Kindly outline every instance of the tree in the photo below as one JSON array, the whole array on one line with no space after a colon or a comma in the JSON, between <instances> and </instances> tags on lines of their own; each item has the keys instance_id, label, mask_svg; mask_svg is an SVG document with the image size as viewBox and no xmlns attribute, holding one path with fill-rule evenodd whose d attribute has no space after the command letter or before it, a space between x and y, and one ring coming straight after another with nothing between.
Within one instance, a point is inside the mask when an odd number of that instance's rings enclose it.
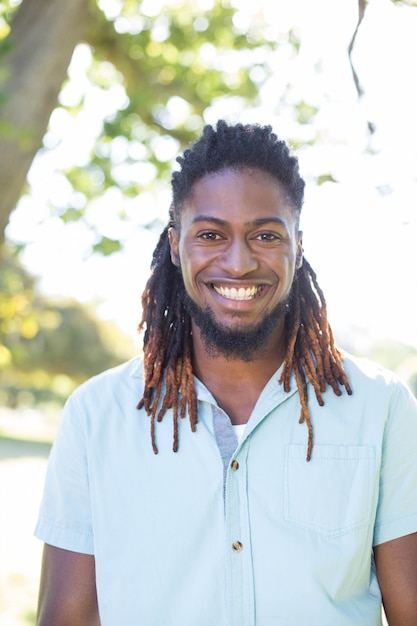
<instances>
[{"instance_id":1,"label":"tree","mask_svg":"<svg viewBox=\"0 0 417 626\"><path fill-rule=\"evenodd\" d=\"M0 240L10 215L22 192L28 171L35 155L41 149L50 116L57 103L74 48L82 41L94 52L89 76L98 86L106 88L106 75L110 71L125 89L127 102L114 118L106 121L96 154L92 154L91 165L83 174L73 172L70 181L81 188L87 199L93 195L98 171L105 186L120 185L120 181L114 180L110 159L105 149L115 136L125 136L128 141L140 141L145 148L145 158L154 164L159 173L163 175L166 164L154 156L151 144L155 137L169 135L182 144L190 140L201 127L203 111L214 98L227 95L239 96L250 102L257 98L257 82L250 73L273 46L263 38L261 24L255 22L246 32L240 32L232 21L236 10L217 0L213 1L210 9L204 10L195 2L162 3L156 12L150 3L124 0L116 14L106 14L99 8L106 3L89 0L23 0L15 11L6 3L0 4L0 15L3 19L3 32L10 30L1 42L0 54L3 61L0 109ZM256 58L245 59L242 55L238 68L228 71L219 66L216 51L229 51L230 55L257 49ZM181 99L189 105L189 118L173 128L170 122L167 106L172 97ZM81 214L70 207L63 219L76 219ZM137 186L130 183L122 185L124 193L137 192Z\"/></svg>"},{"instance_id":2,"label":"tree","mask_svg":"<svg viewBox=\"0 0 417 626\"><path fill-rule=\"evenodd\" d=\"M84 32L88 14L86 0L74 0L70 2L41 0L26 0L15 14L9 36L5 41L0 52L3 63L3 78L4 82L0 112L0 186L2 190L0 212L0 238L4 232L10 214L19 199L30 166L36 153L40 149L50 116L57 100L75 46L81 39Z\"/></svg>"}]
</instances>

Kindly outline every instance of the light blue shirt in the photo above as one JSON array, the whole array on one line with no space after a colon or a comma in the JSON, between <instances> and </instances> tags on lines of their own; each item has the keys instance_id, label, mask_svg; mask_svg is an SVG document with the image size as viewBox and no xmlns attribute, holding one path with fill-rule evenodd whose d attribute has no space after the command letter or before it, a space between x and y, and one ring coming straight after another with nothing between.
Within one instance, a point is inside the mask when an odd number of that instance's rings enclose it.
<instances>
[{"instance_id":1,"label":"light blue shirt","mask_svg":"<svg viewBox=\"0 0 417 626\"><path fill-rule=\"evenodd\" d=\"M345 364L354 395L338 397L329 389L324 395L325 407L318 407L312 388L309 393L315 440L311 462L306 463L307 431L305 424L299 424L300 404L295 382L288 394L277 383L278 373L266 385L254 409L242 439L229 461L223 450L226 473L213 428L213 412L220 411L209 391L197 380L199 420L196 433L192 433L187 418L180 422L179 452L172 453L173 427L169 412L155 428L159 453L155 456L151 448L149 416L135 409L142 392L142 364L140 358L95 377L80 387L67 402L51 456L36 534L44 542L69 550L95 555L99 607L102 626L373 626L381 625L381 601L372 558L372 546L417 531L417 404L410 392L389 373L373 365L347 357Z\"/></svg>"}]
</instances>

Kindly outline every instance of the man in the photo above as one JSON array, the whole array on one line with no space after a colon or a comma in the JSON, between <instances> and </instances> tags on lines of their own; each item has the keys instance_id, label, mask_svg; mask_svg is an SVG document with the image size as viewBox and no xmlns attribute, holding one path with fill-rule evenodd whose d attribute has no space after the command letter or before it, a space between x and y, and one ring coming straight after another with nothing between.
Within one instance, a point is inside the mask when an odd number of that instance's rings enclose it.
<instances>
[{"instance_id":1,"label":"man","mask_svg":"<svg viewBox=\"0 0 417 626\"><path fill-rule=\"evenodd\" d=\"M151 275L143 295L144 356L87 381L68 401L50 459L44 497L36 533L45 543L39 605L38 625L167 626L375 626L381 624L381 593L390 626L417 625L417 404L409 391L390 373L338 351L327 319L325 301L314 273L304 257L299 222L304 186L296 160L268 126L230 126L221 120L215 129L207 125L201 138L178 159L181 169L173 174L170 220L155 249Z\"/></svg>"}]
</instances>

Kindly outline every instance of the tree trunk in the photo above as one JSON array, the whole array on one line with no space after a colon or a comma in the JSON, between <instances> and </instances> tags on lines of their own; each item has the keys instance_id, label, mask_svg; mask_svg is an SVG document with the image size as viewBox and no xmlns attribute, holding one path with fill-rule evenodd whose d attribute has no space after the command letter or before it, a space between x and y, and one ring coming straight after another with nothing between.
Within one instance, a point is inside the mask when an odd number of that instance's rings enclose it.
<instances>
[{"instance_id":1,"label":"tree trunk","mask_svg":"<svg viewBox=\"0 0 417 626\"><path fill-rule=\"evenodd\" d=\"M4 57L7 76L4 86L7 101L0 108L0 243L4 237L4 230L8 223L10 214L16 205L21 193L31 164L36 153L41 147L51 113L57 104L57 100L74 48L82 39L84 30L88 20L88 0L23 0L13 20L9 36L13 49Z\"/></svg>"}]
</instances>

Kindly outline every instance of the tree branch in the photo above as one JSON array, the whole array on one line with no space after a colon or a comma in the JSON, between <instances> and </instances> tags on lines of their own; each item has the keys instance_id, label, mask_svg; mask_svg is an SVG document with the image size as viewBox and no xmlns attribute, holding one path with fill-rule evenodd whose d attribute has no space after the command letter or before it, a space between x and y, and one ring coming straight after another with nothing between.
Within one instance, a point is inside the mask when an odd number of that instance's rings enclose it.
<instances>
[{"instance_id":1,"label":"tree branch","mask_svg":"<svg viewBox=\"0 0 417 626\"><path fill-rule=\"evenodd\" d=\"M364 91L360 84L359 78L357 74L353 63L352 56L352 52L354 47L357 34L362 21L363 20L368 2L368 0L358 0L358 19L356 27L349 45L348 50L349 61L357 93L360 99L364 93Z\"/></svg>"}]
</instances>

